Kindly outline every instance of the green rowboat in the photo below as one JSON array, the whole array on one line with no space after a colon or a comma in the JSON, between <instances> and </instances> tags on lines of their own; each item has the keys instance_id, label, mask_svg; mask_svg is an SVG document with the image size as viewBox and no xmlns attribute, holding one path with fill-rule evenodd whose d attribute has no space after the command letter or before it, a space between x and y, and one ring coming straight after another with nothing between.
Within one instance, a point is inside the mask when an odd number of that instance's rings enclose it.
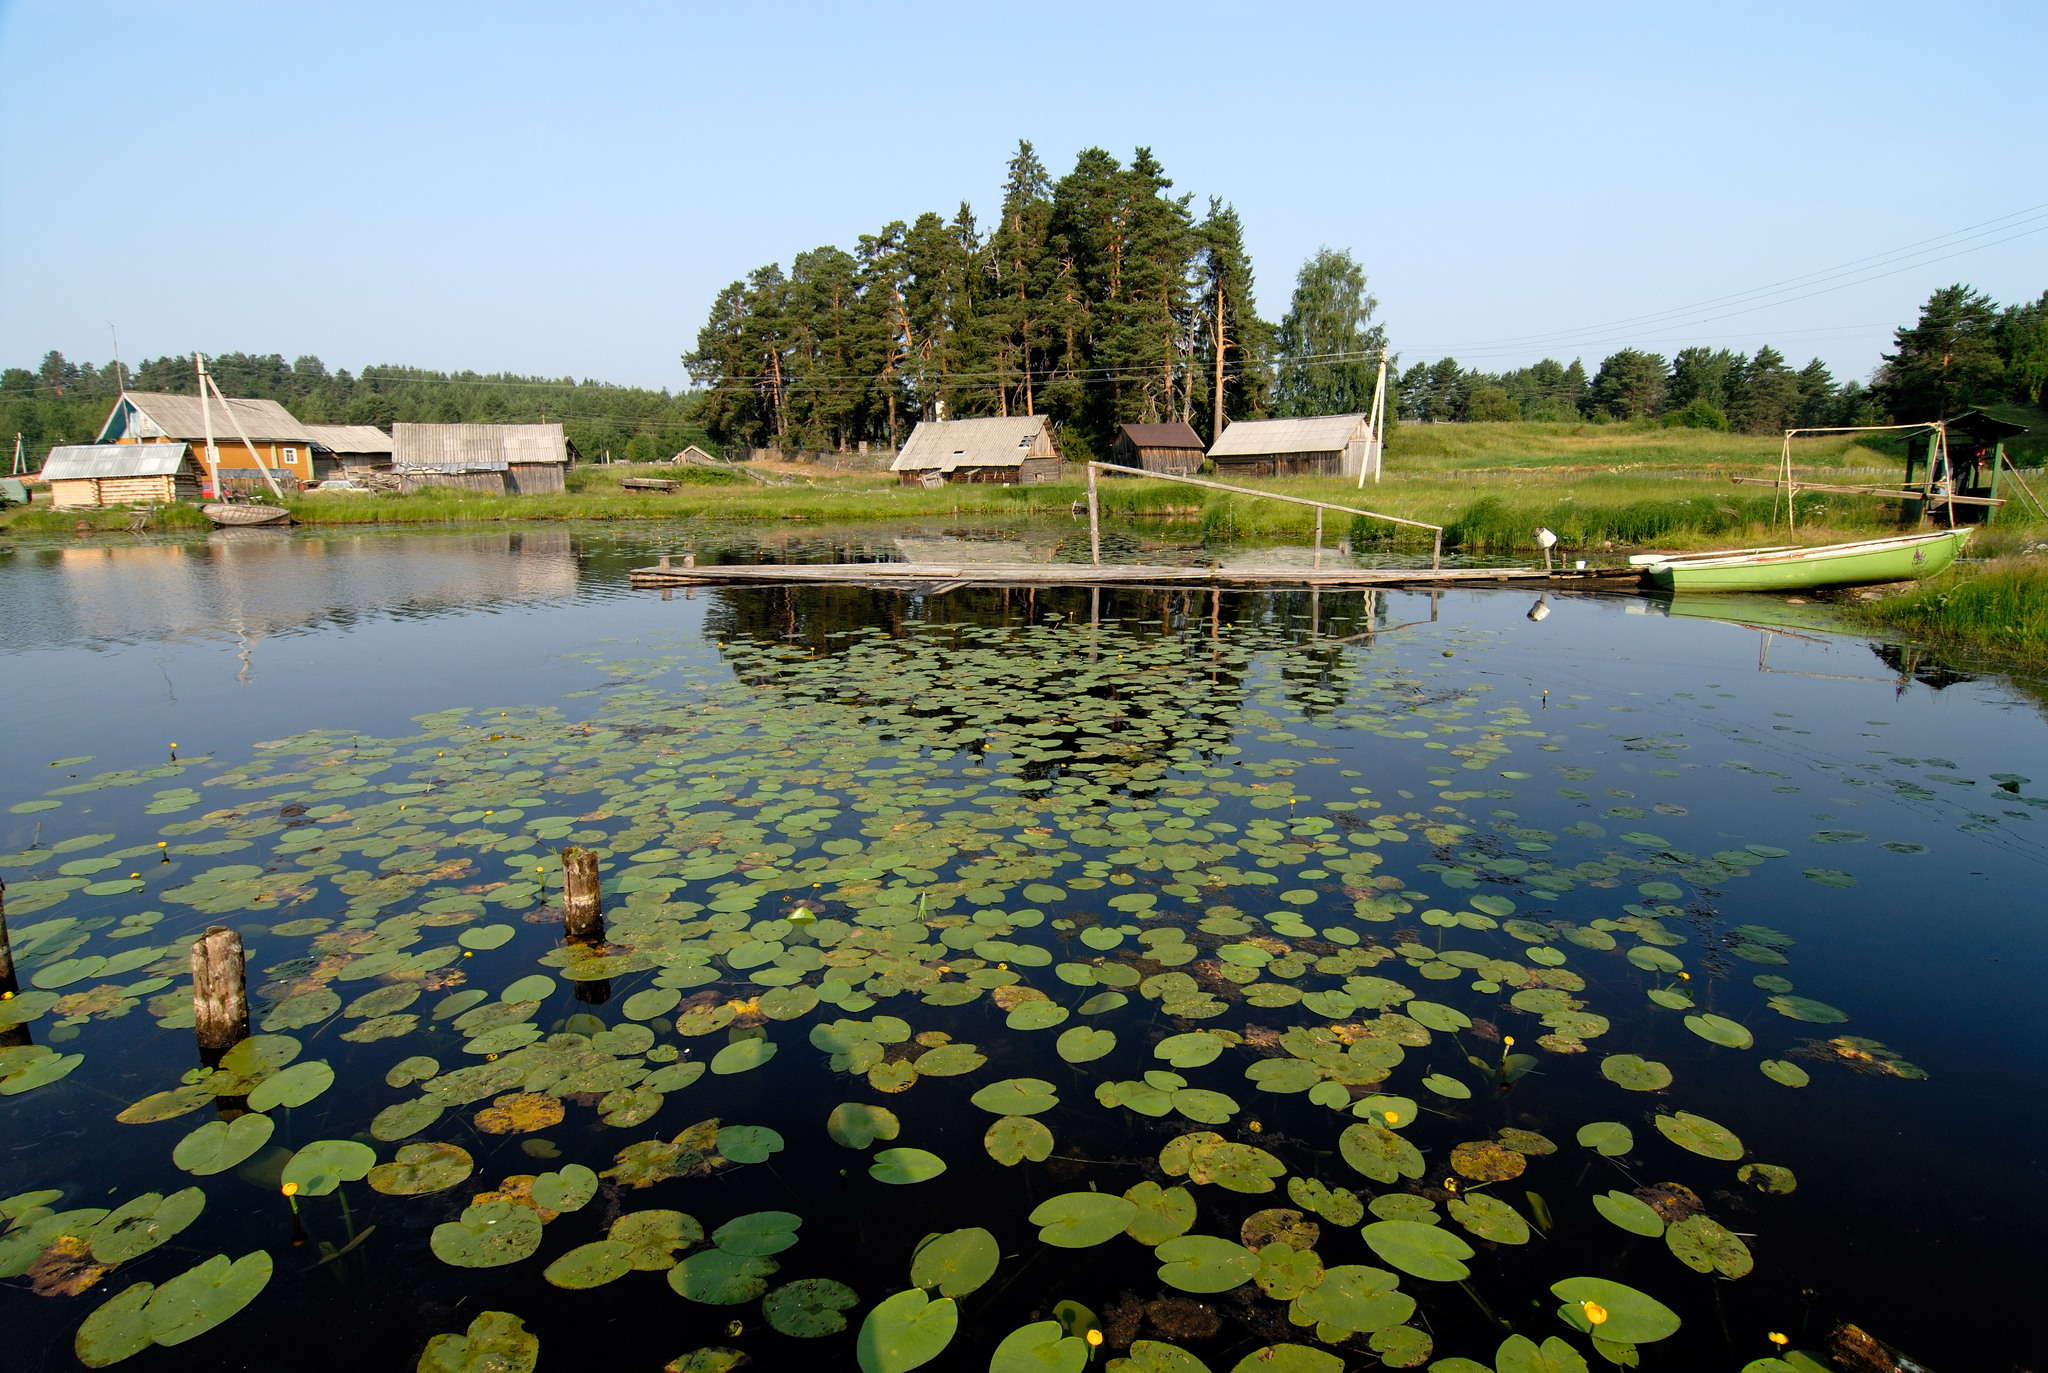
<instances>
[{"instance_id":1,"label":"green rowboat","mask_svg":"<svg viewBox=\"0 0 2048 1373\"><path fill-rule=\"evenodd\" d=\"M1641 566L1644 582L1658 590L1696 592L1742 592L1800 590L1905 581L1927 577L1948 568L1975 531L1971 527L1929 533L1814 547L1778 547L1719 553L1638 556L1630 560Z\"/></svg>"}]
</instances>

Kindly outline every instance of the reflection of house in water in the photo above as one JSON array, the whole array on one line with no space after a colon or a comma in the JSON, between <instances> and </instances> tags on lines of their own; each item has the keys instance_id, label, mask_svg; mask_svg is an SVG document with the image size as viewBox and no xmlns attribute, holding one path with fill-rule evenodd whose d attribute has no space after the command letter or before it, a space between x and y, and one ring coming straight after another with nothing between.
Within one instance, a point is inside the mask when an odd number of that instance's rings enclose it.
<instances>
[{"instance_id":1,"label":"reflection of house in water","mask_svg":"<svg viewBox=\"0 0 2048 1373\"><path fill-rule=\"evenodd\" d=\"M578 565L569 531L508 532L311 537L261 529L220 531L203 542L116 546L88 544L17 556L55 561L64 575L43 583L36 608L11 624L5 647L16 649L64 644L260 636L384 615L409 618L490 604L571 597L579 590Z\"/></svg>"}]
</instances>

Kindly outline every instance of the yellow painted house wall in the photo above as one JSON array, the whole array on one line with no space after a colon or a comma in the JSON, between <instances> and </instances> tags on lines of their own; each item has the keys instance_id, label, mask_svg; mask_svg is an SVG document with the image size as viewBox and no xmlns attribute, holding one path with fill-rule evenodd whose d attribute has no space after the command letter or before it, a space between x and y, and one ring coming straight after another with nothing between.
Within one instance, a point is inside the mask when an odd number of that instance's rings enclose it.
<instances>
[{"instance_id":1,"label":"yellow painted house wall","mask_svg":"<svg viewBox=\"0 0 2048 1373\"><path fill-rule=\"evenodd\" d=\"M217 434L215 440L216 460L222 469L255 471L262 465L297 476L303 482L309 484L314 480L312 450L309 445L256 440L254 453L237 438L223 438ZM189 441L193 457L203 471L208 470L208 458L203 440ZM142 442L150 443L173 442L168 439L138 439L125 437L116 441L123 444Z\"/></svg>"}]
</instances>

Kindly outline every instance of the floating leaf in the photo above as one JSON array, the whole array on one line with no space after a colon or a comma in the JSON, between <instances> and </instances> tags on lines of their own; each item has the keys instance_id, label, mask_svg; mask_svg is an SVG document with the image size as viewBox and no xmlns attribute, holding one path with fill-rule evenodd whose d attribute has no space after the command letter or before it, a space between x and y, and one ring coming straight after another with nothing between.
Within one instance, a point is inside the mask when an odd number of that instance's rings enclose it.
<instances>
[{"instance_id":1,"label":"floating leaf","mask_svg":"<svg viewBox=\"0 0 2048 1373\"><path fill-rule=\"evenodd\" d=\"M238 1166L269 1142L275 1126L268 1116L246 1113L231 1121L214 1120L205 1123L180 1140L173 1150L172 1159L177 1167L199 1176L213 1175Z\"/></svg>"},{"instance_id":2,"label":"floating leaf","mask_svg":"<svg viewBox=\"0 0 2048 1373\"><path fill-rule=\"evenodd\" d=\"M1078 1064L1101 1058L1112 1052L1116 1044L1116 1035L1111 1031L1079 1026L1064 1032L1056 1043L1056 1050L1061 1058L1069 1063Z\"/></svg>"},{"instance_id":3,"label":"floating leaf","mask_svg":"<svg viewBox=\"0 0 2048 1373\"><path fill-rule=\"evenodd\" d=\"M691 1216L669 1209L652 1209L627 1214L618 1218L611 1227L608 1238L627 1246L627 1260L631 1268L642 1271L662 1271L675 1266L674 1252L700 1243L705 1238L701 1225Z\"/></svg>"},{"instance_id":4,"label":"floating leaf","mask_svg":"<svg viewBox=\"0 0 2048 1373\"><path fill-rule=\"evenodd\" d=\"M444 1112L443 1104L431 1098L422 1097L383 1108L372 1121L369 1134L381 1141L392 1142L415 1134L436 1122Z\"/></svg>"},{"instance_id":5,"label":"floating leaf","mask_svg":"<svg viewBox=\"0 0 2048 1373\"><path fill-rule=\"evenodd\" d=\"M1310 1250L1299 1250L1284 1240L1273 1240L1256 1251L1260 1264L1254 1280L1264 1294L1274 1300L1291 1301L1317 1286L1324 1277L1324 1267L1319 1256Z\"/></svg>"},{"instance_id":6,"label":"floating leaf","mask_svg":"<svg viewBox=\"0 0 2048 1373\"><path fill-rule=\"evenodd\" d=\"M463 1335L444 1333L431 1337L417 1367L417 1373L534 1373L538 1361L539 1339L525 1330L521 1318L507 1312L487 1311L480 1314Z\"/></svg>"},{"instance_id":7,"label":"floating leaf","mask_svg":"<svg viewBox=\"0 0 2048 1373\"><path fill-rule=\"evenodd\" d=\"M1658 1211L1634 1195L1616 1190L1593 1197L1593 1205L1600 1215L1615 1225L1629 1232L1653 1238L1663 1233L1664 1221Z\"/></svg>"},{"instance_id":8,"label":"floating leaf","mask_svg":"<svg viewBox=\"0 0 2048 1373\"><path fill-rule=\"evenodd\" d=\"M1587 1362L1567 1341L1555 1336L1546 1337L1541 1345L1523 1335L1510 1335L1497 1349L1494 1361L1495 1373L1587 1373Z\"/></svg>"},{"instance_id":9,"label":"floating leaf","mask_svg":"<svg viewBox=\"0 0 2048 1373\"><path fill-rule=\"evenodd\" d=\"M1460 1100L1469 1099L1471 1095L1470 1087L1458 1080L1437 1072L1424 1078L1421 1085L1440 1096Z\"/></svg>"},{"instance_id":10,"label":"floating leaf","mask_svg":"<svg viewBox=\"0 0 2048 1373\"><path fill-rule=\"evenodd\" d=\"M1769 1006L1780 1014L1807 1023L1826 1024L1843 1023L1849 1020L1848 1015L1833 1006L1808 998L1790 995L1773 995L1768 1002Z\"/></svg>"},{"instance_id":11,"label":"floating leaf","mask_svg":"<svg viewBox=\"0 0 2048 1373\"><path fill-rule=\"evenodd\" d=\"M439 1064L434 1058L421 1055L403 1059L386 1072L385 1081L388 1086L401 1089L414 1084L432 1079L439 1073Z\"/></svg>"},{"instance_id":12,"label":"floating leaf","mask_svg":"<svg viewBox=\"0 0 2048 1373\"><path fill-rule=\"evenodd\" d=\"M909 1185L929 1180L945 1172L947 1167L945 1161L937 1155L925 1150L908 1147L896 1147L878 1153L869 1169L870 1176L881 1182L894 1185Z\"/></svg>"},{"instance_id":13,"label":"floating leaf","mask_svg":"<svg viewBox=\"0 0 2048 1373\"><path fill-rule=\"evenodd\" d=\"M1319 1323L1347 1331L1370 1332L1402 1324L1414 1314L1417 1305L1412 1297L1396 1290L1398 1279L1394 1273L1365 1265L1345 1265L1327 1269L1321 1284L1294 1301L1292 1314L1300 1323Z\"/></svg>"},{"instance_id":14,"label":"floating leaf","mask_svg":"<svg viewBox=\"0 0 2048 1373\"><path fill-rule=\"evenodd\" d=\"M627 998L622 1007L624 1014L632 1021L648 1021L667 1014L675 1009L681 1000L681 991L676 989L656 987L638 992Z\"/></svg>"},{"instance_id":15,"label":"floating leaf","mask_svg":"<svg viewBox=\"0 0 2048 1373\"><path fill-rule=\"evenodd\" d=\"M464 929L458 937L458 943L465 948L481 951L489 951L501 947L513 938L516 929L510 924L488 924Z\"/></svg>"},{"instance_id":16,"label":"floating leaf","mask_svg":"<svg viewBox=\"0 0 2048 1373\"><path fill-rule=\"evenodd\" d=\"M106 1367L140 1352L152 1344L147 1317L147 1306L156 1289L153 1283L141 1282L130 1286L98 1307L85 1320L74 1338L74 1350L81 1363L90 1368Z\"/></svg>"},{"instance_id":17,"label":"floating leaf","mask_svg":"<svg viewBox=\"0 0 2048 1373\"><path fill-rule=\"evenodd\" d=\"M1446 1205L1452 1218L1468 1231L1490 1241L1503 1244L1518 1245L1527 1242L1530 1233L1528 1224L1513 1207L1485 1193L1472 1192L1461 1198L1453 1198Z\"/></svg>"},{"instance_id":18,"label":"floating leaf","mask_svg":"<svg viewBox=\"0 0 2048 1373\"><path fill-rule=\"evenodd\" d=\"M990 1231L975 1227L927 1235L913 1251L910 1276L913 1286L925 1289L935 1288L944 1297L962 1297L980 1288L994 1275L1001 1257L999 1247Z\"/></svg>"},{"instance_id":19,"label":"floating leaf","mask_svg":"<svg viewBox=\"0 0 2048 1373\"><path fill-rule=\"evenodd\" d=\"M272 1277L273 1263L267 1252L258 1250L231 1262L225 1254L213 1256L158 1287L151 1297L144 1317L152 1342L171 1347L189 1341L229 1319L260 1294Z\"/></svg>"},{"instance_id":20,"label":"floating leaf","mask_svg":"<svg viewBox=\"0 0 2048 1373\"><path fill-rule=\"evenodd\" d=\"M668 1282L677 1293L690 1300L709 1305L736 1305L752 1301L767 1290L767 1279L779 1270L780 1265L771 1258L733 1253L720 1247L692 1253L668 1270Z\"/></svg>"},{"instance_id":21,"label":"floating leaf","mask_svg":"<svg viewBox=\"0 0 2048 1373\"><path fill-rule=\"evenodd\" d=\"M842 1313L858 1304L858 1294L851 1288L832 1279L803 1279L774 1289L763 1299L763 1314L772 1328L784 1335L796 1338L819 1338L845 1330L847 1322Z\"/></svg>"},{"instance_id":22,"label":"floating leaf","mask_svg":"<svg viewBox=\"0 0 2048 1373\"><path fill-rule=\"evenodd\" d=\"M1743 1165L1738 1171L1738 1180L1753 1185L1759 1190L1768 1194L1779 1195L1789 1194L1796 1189L1796 1177L1792 1169L1776 1165L1751 1163Z\"/></svg>"},{"instance_id":23,"label":"floating leaf","mask_svg":"<svg viewBox=\"0 0 2048 1373\"><path fill-rule=\"evenodd\" d=\"M1601 1073L1610 1081L1626 1089L1636 1091L1657 1091L1669 1086L1673 1075L1664 1064L1644 1059L1632 1054L1609 1055L1601 1061Z\"/></svg>"},{"instance_id":24,"label":"floating leaf","mask_svg":"<svg viewBox=\"0 0 2048 1373\"><path fill-rule=\"evenodd\" d=\"M718 1051L710 1063L710 1072L715 1075L732 1075L760 1067L770 1061L777 1053L777 1045L771 1041L749 1038L730 1043Z\"/></svg>"},{"instance_id":25,"label":"floating leaf","mask_svg":"<svg viewBox=\"0 0 2048 1373\"><path fill-rule=\"evenodd\" d=\"M1163 1059L1176 1068L1194 1068L1204 1066L1216 1059L1224 1049L1237 1041L1237 1036L1226 1032L1196 1031L1167 1037L1154 1045L1153 1051L1156 1057Z\"/></svg>"},{"instance_id":26,"label":"floating leaf","mask_svg":"<svg viewBox=\"0 0 2048 1373\"><path fill-rule=\"evenodd\" d=\"M1700 1272L1714 1272L1725 1278L1737 1279L1753 1270L1753 1257L1742 1239L1703 1214L1695 1214L1672 1224L1665 1234L1665 1240L1672 1253L1688 1266Z\"/></svg>"},{"instance_id":27,"label":"floating leaf","mask_svg":"<svg viewBox=\"0 0 2048 1373\"><path fill-rule=\"evenodd\" d=\"M1384 1127L1362 1121L1346 1128L1339 1137L1339 1148L1346 1162L1358 1172L1380 1183L1390 1184L1400 1177L1419 1178L1425 1167L1420 1152L1404 1138Z\"/></svg>"},{"instance_id":28,"label":"floating leaf","mask_svg":"<svg viewBox=\"0 0 2048 1373\"><path fill-rule=\"evenodd\" d=\"M1472 1023L1469 1017L1451 1007L1428 1001L1412 1000L1403 1007L1403 1012L1433 1031L1452 1032L1470 1027Z\"/></svg>"},{"instance_id":29,"label":"floating leaf","mask_svg":"<svg viewBox=\"0 0 2048 1373\"><path fill-rule=\"evenodd\" d=\"M892 1140L899 1135L900 1123L895 1114L882 1107L856 1103L841 1103L832 1110L826 1122L827 1133L834 1142L848 1148L865 1149L877 1139Z\"/></svg>"},{"instance_id":30,"label":"floating leaf","mask_svg":"<svg viewBox=\"0 0 2048 1373\"><path fill-rule=\"evenodd\" d=\"M1044 1243L1065 1248L1084 1248L1103 1243L1124 1232L1136 1219L1138 1207L1124 1197L1092 1192L1070 1192L1055 1196L1042 1203L1029 1214L1031 1223L1040 1227L1038 1238Z\"/></svg>"},{"instance_id":31,"label":"floating leaf","mask_svg":"<svg viewBox=\"0 0 2048 1373\"><path fill-rule=\"evenodd\" d=\"M783 1137L771 1128L759 1126L732 1126L719 1129L716 1139L716 1149L720 1155L732 1162L742 1164L765 1163L771 1155L782 1151L785 1146Z\"/></svg>"},{"instance_id":32,"label":"floating leaf","mask_svg":"<svg viewBox=\"0 0 2048 1373\"><path fill-rule=\"evenodd\" d=\"M307 1105L330 1087L336 1078L333 1069L323 1061L307 1061L294 1064L260 1082L248 1095L248 1104L251 1111L266 1112L281 1106L294 1108Z\"/></svg>"},{"instance_id":33,"label":"floating leaf","mask_svg":"<svg viewBox=\"0 0 2048 1373\"><path fill-rule=\"evenodd\" d=\"M984 1147L991 1157L1005 1166L1013 1166L1027 1158L1034 1162L1041 1162L1050 1156L1055 1141L1051 1132L1044 1124L1030 1117L1004 1116L991 1125L984 1136Z\"/></svg>"},{"instance_id":34,"label":"floating leaf","mask_svg":"<svg viewBox=\"0 0 2048 1373\"><path fill-rule=\"evenodd\" d=\"M1458 1144L1452 1149L1450 1159L1453 1169L1461 1176L1483 1182L1505 1181L1521 1175L1526 1167L1525 1156L1494 1141L1477 1141Z\"/></svg>"},{"instance_id":35,"label":"floating leaf","mask_svg":"<svg viewBox=\"0 0 2048 1373\"><path fill-rule=\"evenodd\" d=\"M595 1196L599 1186L598 1175L583 1164L570 1164L558 1171L542 1173L535 1178L529 1193L536 1204L548 1210L563 1213L579 1210Z\"/></svg>"},{"instance_id":36,"label":"floating leaf","mask_svg":"<svg viewBox=\"0 0 2048 1373\"><path fill-rule=\"evenodd\" d=\"M913 1287L885 1299L869 1312L860 1329L856 1348L857 1360L864 1373L906 1373L935 1359L952 1340L958 1325L958 1309L951 1298L930 1299L922 1289Z\"/></svg>"},{"instance_id":37,"label":"floating leaf","mask_svg":"<svg viewBox=\"0 0 2048 1373\"><path fill-rule=\"evenodd\" d=\"M1432 1337L1410 1325L1398 1325L1375 1332L1370 1336L1369 1346L1380 1355L1385 1366L1396 1368L1417 1367L1427 1362L1434 1347Z\"/></svg>"},{"instance_id":38,"label":"floating leaf","mask_svg":"<svg viewBox=\"0 0 2048 1373\"><path fill-rule=\"evenodd\" d=\"M1739 1159L1744 1151L1740 1139L1724 1127L1708 1119L1686 1112L1680 1112L1674 1115L1659 1115L1654 1119L1658 1129L1676 1145L1703 1156L1728 1161Z\"/></svg>"},{"instance_id":39,"label":"floating leaf","mask_svg":"<svg viewBox=\"0 0 2048 1373\"><path fill-rule=\"evenodd\" d=\"M90 1235L90 1253L94 1262L110 1266L125 1262L160 1246L192 1224L205 1207L205 1194L199 1187L190 1187L166 1197L156 1193L145 1193L114 1209L93 1226Z\"/></svg>"},{"instance_id":40,"label":"floating leaf","mask_svg":"<svg viewBox=\"0 0 2048 1373\"><path fill-rule=\"evenodd\" d=\"M977 1091L970 1099L975 1106L998 1115L1035 1115L1051 1109L1059 1103L1053 1084L1034 1078L1010 1078L993 1083Z\"/></svg>"},{"instance_id":41,"label":"floating leaf","mask_svg":"<svg viewBox=\"0 0 2048 1373\"><path fill-rule=\"evenodd\" d=\"M1013 1030L1028 1031L1046 1028L1062 1023L1070 1016L1066 1008L1048 1000L1033 1000L1020 1003L1008 1013L1006 1021L1007 1027Z\"/></svg>"},{"instance_id":42,"label":"floating leaf","mask_svg":"<svg viewBox=\"0 0 2048 1373\"><path fill-rule=\"evenodd\" d=\"M1154 1249L1154 1256L1160 1263L1157 1275L1161 1281L1180 1290L1199 1293L1216 1293L1230 1290L1250 1280L1260 1271L1260 1257L1235 1242L1211 1236L1183 1235L1164 1242Z\"/></svg>"},{"instance_id":43,"label":"floating leaf","mask_svg":"<svg viewBox=\"0 0 2048 1373\"><path fill-rule=\"evenodd\" d=\"M1083 1338L1066 1334L1059 1320L1049 1320L1026 1325L1011 1332L999 1344L990 1362L989 1373L1082 1373L1088 1364L1091 1350Z\"/></svg>"},{"instance_id":44,"label":"floating leaf","mask_svg":"<svg viewBox=\"0 0 2048 1373\"><path fill-rule=\"evenodd\" d=\"M781 1252L795 1245L802 1218L794 1214L781 1211L762 1211L736 1217L713 1232L712 1241L720 1249L733 1255L761 1257Z\"/></svg>"},{"instance_id":45,"label":"floating leaf","mask_svg":"<svg viewBox=\"0 0 2048 1373\"><path fill-rule=\"evenodd\" d=\"M1636 1344L1655 1342L1675 1333L1681 1324L1678 1316L1668 1308L1638 1290L1620 1283L1593 1277L1573 1277L1552 1285L1551 1292L1568 1303L1579 1304L1590 1302L1605 1309L1609 1316L1601 1326L1601 1338L1610 1342Z\"/></svg>"},{"instance_id":46,"label":"floating leaf","mask_svg":"<svg viewBox=\"0 0 2048 1373\"><path fill-rule=\"evenodd\" d=\"M1185 1233L1191 1228L1196 1218L1196 1206L1191 1196L1183 1186L1162 1189L1156 1182L1143 1181L1126 1190L1123 1196L1137 1208L1137 1212L1126 1228L1126 1233L1140 1244L1155 1246Z\"/></svg>"},{"instance_id":47,"label":"floating leaf","mask_svg":"<svg viewBox=\"0 0 2048 1373\"><path fill-rule=\"evenodd\" d=\"M1111 1360L1108 1373L1211 1373L1208 1366L1194 1356L1176 1346L1162 1342L1141 1339L1133 1342L1127 1359Z\"/></svg>"},{"instance_id":48,"label":"floating leaf","mask_svg":"<svg viewBox=\"0 0 2048 1373\"><path fill-rule=\"evenodd\" d=\"M174 1118L198 1109L214 1101L214 1093L208 1085L200 1084L195 1086L183 1086L147 1096L121 1111L115 1118L125 1124L146 1124Z\"/></svg>"},{"instance_id":49,"label":"floating leaf","mask_svg":"<svg viewBox=\"0 0 2048 1373\"><path fill-rule=\"evenodd\" d=\"M286 1184L296 1184L300 1195L314 1197L331 1194L342 1182L362 1180L376 1162L376 1152L368 1146L353 1140L330 1140L315 1141L298 1150L284 1166L281 1181Z\"/></svg>"},{"instance_id":50,"label":"floating leaf","mask_svg":"<svg viewBox=\"0 0 2048 1373\"><path fill-rule=\"evenodd\" d=\"M1684 1025L1693 1033L1716 1044L1731 1048L1744 1049L1752 1047L1754 1040L1752 1033L1738 1022L1713 1014L1685 1016Z\"/></svg>"},{"instance_id":51,"label":"floating leaf","mask_svg":"<svg viewBox=\"0 0 2048 1373\"><path fill-rule=\"evenodd\" d=\"M493 1201L467 1207L458 1220L437 1225L430 1236L430 1247L437 1258L453 1266L480 1268L501 1266L520 1261L536 1252L542 1238L542 1222L532 1208L505 1201Z\"/></svg>"},{"instance_id":52,"label":"floating leaf","mask_svg":"<svg viewBox=\"0 0 2048 1373\"><path fill-rule=\"evenodd\" d=\"M492 1106L478 1113L473 1120L477 1129L488 1134L506 1134L537 1131L558 1124L565 1118L565 1109L561 1100L545 1092L522 1092L503 1095L495 1099Z\"/></svg>"},{"instance_id":53,"label":"floating leaf","mask_svg":"<svg viewBox=\"0 0 2048 1373\"><path fill-rule=\"evenodd\" d=\"M938 1077L963 1075L977 1070L988 1061L972 1044L947 1044L930 1049L915 1060L917 1075Z\"/></svg>"},{"instance_id":54,"label":"floating leaf","mask_svg":"<svg viewBox=\"0 0 2048 1373\"><path fill-rule=\"evenodd\" d=\"M604 1285L633 1270L630 1262L631 1246L621 1241L604 1239L579 1246L563 1254L547 1267L543 1275L551 1285L568 1289L586 1289Z\"/></svg>"},{"instance_id":55,"label":"floating leaf","mask_svg":"<svg viewBox=\"0 0 2048 1373\"><path fill-rule=\"evenodd\" d=\"M367 1180L373 1190L388 1195L421 1195L453 1188L470 1176L474 1166L472 1156L459 1146L447 1143L415 1143L400 1147L392 1162L375 1166L368 1170Z\"/></svg>"},{"instance_id":56,"label":"floating leaf","mask_svg":"<svg viewBox=\"0 0 2048 1373\"><path fill-rule=\"evenodd\" d=\"M1403 1272L1433 1281L1458 1281L1470 1275L1463 1261L1475 1253L1468 1244L1439 1226L1402 1221L1379 1221L1364 1227L1361 1233L1368 1244L1382 1260Z\"/></svg>"}]
</instances>

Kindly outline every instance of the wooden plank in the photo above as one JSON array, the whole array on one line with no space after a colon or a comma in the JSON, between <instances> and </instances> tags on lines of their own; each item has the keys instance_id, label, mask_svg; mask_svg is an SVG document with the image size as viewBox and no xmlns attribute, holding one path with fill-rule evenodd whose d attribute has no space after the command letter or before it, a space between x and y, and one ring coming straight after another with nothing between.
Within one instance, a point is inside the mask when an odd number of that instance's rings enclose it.
<instances>
[{"instance_id":1,"label":"wooden plank","mask_svg":"<svg viewBox=\"0 0 2048 1373\"><path fill-rule=\"evenodd\" d=\"M1640 575L1636 569L1590 569L1586 571L1546 572L1541 568L1395 569L1306 570L1302 569L1235 569L1123 565L989 564L887 562L862 564L758 565L639 568L629 575L635 587L715 585L845 585L900 588L979 586L1108 586L1288 588L1337 588L1400 585L1525 582L1559 583L1633 579Z\"/></svg>"}]
</instances>

